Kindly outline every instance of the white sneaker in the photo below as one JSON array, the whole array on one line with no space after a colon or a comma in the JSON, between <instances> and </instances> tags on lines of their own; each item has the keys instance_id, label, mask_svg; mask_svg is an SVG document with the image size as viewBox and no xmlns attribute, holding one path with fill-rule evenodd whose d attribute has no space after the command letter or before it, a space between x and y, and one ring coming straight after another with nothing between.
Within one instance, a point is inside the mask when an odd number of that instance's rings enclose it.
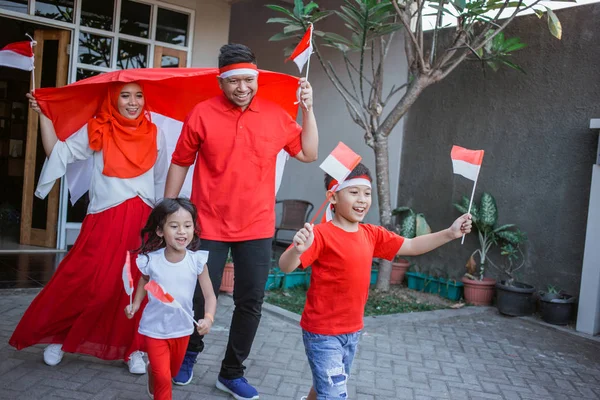
<instances>
[{"instance_id":1,"label":"white sneaker","mask_svg":"<svg viewBox=\"0 0 600 400\"><path fill-rule=\"evenodd\" d=\"M54 366L58 365L61 361L63 357L64 353L62 350L62 344L50 344L45 348L43 356L45 363L50 366Z\"/></svg>"},{"instance_id":2,"label":"white sneaker","mask_svg":"<svg viewBox=\"0 0 600 400\"><path fill-rule=\"evenodd\" d=\"M139 351L134 351L130 356L129 360L127 362L128 367L130 373L135 374L146 374L146 367L145 363L143 359L143 352Z\"/></svg>"}]
</instances>

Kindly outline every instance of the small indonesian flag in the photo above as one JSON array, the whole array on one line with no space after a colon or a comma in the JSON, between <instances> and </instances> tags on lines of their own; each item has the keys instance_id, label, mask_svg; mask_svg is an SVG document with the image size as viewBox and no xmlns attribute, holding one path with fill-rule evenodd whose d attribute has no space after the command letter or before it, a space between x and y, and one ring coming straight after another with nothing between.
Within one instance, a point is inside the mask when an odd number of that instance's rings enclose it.
<instances>
[{"instance_id":1,"label":"small indonesian flag","mask_svg":"<svg viewBox=\"0 0 600 400\"><path fill-rule=\"evenodd\" d=\"M313 25L310 23L309 27L299 43L296 47L293 52L290 56L286 61L291 60L295 62L299 69L300 73L302 72L304 66L309 59L313 51L312 40Z\"/></svg>"},{"instance_id":2,"label":"small indonesian flag","mask_svg":"<svg viewBox=\"0 0 600 400\"><path fill-rule=\"evenodd\" d=\"M484 154L484 150L470 150L459 146L453 145L451 152L451 157L453 165L453 170L455 174L459 174L471 180L476 181L480 170Z\"/></svg>"},{"instance_id":3,"label":"small indonesian flag","mask_svg":"<svg viewBox=\"0 0 600 400\"><path fill-rule=\"evenodd\" d=\"M181 310L195 325L199 326L198 322L188 313L178 301L174 299L172 295L167 292L162 285L153 280L151 280L144 286L145 290L154 296L158 300L162 303L170 307L177 308Z\"/></svg>"},{"instance_id":4,"label":"small indonesian flag","mask_svg":"<svg viewBox=\"0 0 600 400\"><path fill-rule=\"evenodd\" d=\"M34 68L34 56L32 46L34 42L28 41L22 41L9 44L0 49L0 66L4 66L28 71L32 71Z\"/></svg>"},{"instance_id":5,"label":"small indonesian flag","mask_svg":"<svg viewBox=\"0 0 600 400\"><path fill-rule=\"evenodd\" d=\"M171 307L178 308L182 308L179 302L172 297L164 288L164 287L155 281L151 279L144 287L146 291L150 293L158 300L164 304Z\"/></svg>"},{"instance_id":6,"label":"small indonesian flag","mask_svg":"<svg viewBox=\"0 0 600 400\"><path fill-rule=\"evenodd\" d=\"M323 162L320 166L320 168L332 177L337 180L340 185L355 167L359 164L362 158L343 143L339 142L335 149L332 152Z\"/></svg>"},{"instance_id":7,"label":"small indonesian flag","mask_svg":"<svg viewBox=\"0 0 600 400\"><path fill-rule=\"evenodd\" d=\"M126 294L130 296L133 292L133 280L131 272L130 254L131 253L127 252L126 259L123 269L122 273L122 277L125 290Z\"/></svg>"}]
</instances>

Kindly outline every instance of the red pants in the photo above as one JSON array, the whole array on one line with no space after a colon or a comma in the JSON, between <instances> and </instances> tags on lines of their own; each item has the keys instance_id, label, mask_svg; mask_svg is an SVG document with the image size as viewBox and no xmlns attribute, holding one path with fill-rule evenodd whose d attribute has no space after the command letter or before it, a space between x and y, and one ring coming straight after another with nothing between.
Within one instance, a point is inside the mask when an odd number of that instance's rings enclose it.
<instances>
[{"instance_id":1,"label":"red pants","mask_svg":"<svg viewBox=\"0 0 600 400\"><path fill-rule=\"evenodd\" d=\"M149 373L151 373L154 381L154 400L172 400L172 383L171 379L177 375L182 364L187 348L189 340L189 336L184 337L169 339L156 339L145 336L145 343L150 365L150 369Z\"/></svg>"}]
</instances>

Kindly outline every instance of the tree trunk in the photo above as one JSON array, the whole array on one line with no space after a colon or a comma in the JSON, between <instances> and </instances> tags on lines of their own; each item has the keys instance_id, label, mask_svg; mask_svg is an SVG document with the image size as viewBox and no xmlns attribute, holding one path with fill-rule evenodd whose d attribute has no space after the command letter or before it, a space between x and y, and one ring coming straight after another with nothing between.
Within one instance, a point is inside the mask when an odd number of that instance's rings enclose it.
<instances>
[{"instance_id":1,"label":"tree trunk","mask_svg":"<svg viewBox=\"0 0 600 400\"><path fill-rule=\"evenodd\" d=\"M387 135L381 134L375 135L375 142L374 146L376 170L378 203L379 207L380 224L387 229L393 229L391 207L388 147L388 139ZM382 260L379 266L379 272L376 286L377 290L385 291L389 290L391 270L392 266L390 261Z\"/></svg>"}]
</instances>

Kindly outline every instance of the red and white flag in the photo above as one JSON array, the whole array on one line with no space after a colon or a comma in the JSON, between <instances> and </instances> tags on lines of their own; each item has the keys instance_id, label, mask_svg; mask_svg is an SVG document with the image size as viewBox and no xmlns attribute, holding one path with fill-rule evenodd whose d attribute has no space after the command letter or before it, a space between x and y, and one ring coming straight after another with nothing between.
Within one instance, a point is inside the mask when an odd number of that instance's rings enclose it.
<instances>
[{"instance_id":1,"label":"red and white flag","mask_svg":"<svg viewBox=\"0 0 600 400\"><path fill-rule=\"evenodd\" d=\"M170 307L177 308L181 310L185 314L197 325L199 325L192 316L183 309L182 305L167 292L162 285L153 280L151 280L144 286L145 290L162 303Z\"/></svg>"},{"instance_id":2,"label":"red and white flag","mask_svg":"<svg viewBox=\"0 0 600 400\"><path fill-rule=\"evenodd\" d=\"M459 174L471 180L476 181L480 170L484 154L484 150L470 150L459 146L453 145L451 152L451 156L454 174Z\"/></svg>"},{"instance_id":3,"label":"red and white flag","mask_svg":"<svg viewBox=\"0 0 600 400\"><path fill-rule=\"evenodd\" d=\"M28 41L11 43L0 49L0 66L4 66L28 71L32 71L34 68L34 56L32 48L33 42Z\"/></svg>"},{"instance_id":4,"label":"red and white flag","mask_svg":"<svg viewBox=\"0 0 600 400\"><path fill-rule=\"evenodd\" d=\"M133 291L133 280L131 272L130 254L131 253L127 252L126 259L123 269L122 274L122 278L124 286L125 292L130 296L132 295Z\"/></svg>"},{"instance_id":5,"label":"red and white flag","mask_svg":"<svg viewBox=\"0 0 600 400\"><path fill-rule=\"evenodd\" d=\"M340 185L355 167L359 164L362 158L358 154L351 150L348 146L341 142L339 142L335 149L331 153L323 162L320 166L320 168L332 177L337 180Z\"/></svg>"},{"instance_id":6,"label":"red and white flag","mask_svg":"<svg viewBox=\"0 0 600 400\"><path fill-rule=\"evenodd\" d=\"M290 56L286 61L291 60L295 62L299 69L300 73L302 72L304 66L309 59L313 51L312 39L313 25L310 23L309 27L299 43L294 50Z\"/></svg>"}]
</instances>

